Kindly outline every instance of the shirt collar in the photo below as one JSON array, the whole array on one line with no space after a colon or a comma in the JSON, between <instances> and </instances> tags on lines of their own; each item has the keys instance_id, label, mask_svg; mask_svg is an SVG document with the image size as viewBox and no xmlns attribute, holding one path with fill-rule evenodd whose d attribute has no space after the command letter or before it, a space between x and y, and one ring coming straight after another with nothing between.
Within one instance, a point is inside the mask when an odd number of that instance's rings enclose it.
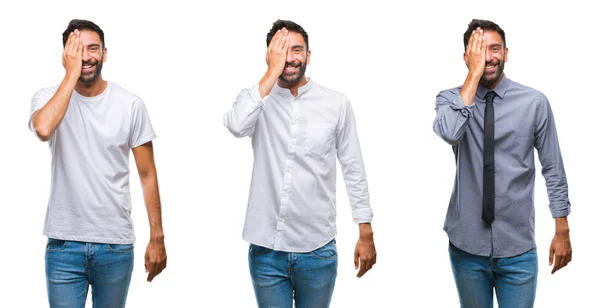
<instances>
[{"instance_id":1,"label":"shirt collar","mask_svg":"<svg viewBox=\"0 0 600 308\"><path fill-rule=\"evenodd\" d=\"M503 99L508 88L509 84L511 81L507 78L506 74L503 73L503 75L502 79L498 85L493 89L492 89L496 94L496 95L502 99ZM478 98L485 100L486 93L490 91L490 89L480 84L477 89L476 93Z\"/></svg>"},{"instance_id":2,"label":"shirt collar","mask_svg":"<svg viewBox=\"0 0 600 308\"><path fill-rule=\"evenodd\" d=\"M298 97L307 92L312 88L314 83L310 77L307 77L307 84L306 84L298 89ZM289 89L280 87L277 82L273 85L273 90L277 93L284 95L290 95L291 97L291 93Z\"/></svg>"}]
</instances>

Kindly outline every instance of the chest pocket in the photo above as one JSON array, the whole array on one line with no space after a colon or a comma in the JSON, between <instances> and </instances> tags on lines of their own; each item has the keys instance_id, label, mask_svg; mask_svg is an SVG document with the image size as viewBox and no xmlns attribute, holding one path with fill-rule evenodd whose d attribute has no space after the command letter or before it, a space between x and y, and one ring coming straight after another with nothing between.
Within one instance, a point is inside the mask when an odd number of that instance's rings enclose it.
<instances>
[{"instance_id":1,"label":"chest pocket","mask_svg":"<svg viewBox=\"0 0 600 308\"><path fill-rule=\"evenodd\" d=\"M329 123L319 122L314 123L310 123L307 127L306 137L305 142L305 147L308 152L314 155L321 156L326 154L330 152L333 147L335 127L335 125Z\"/></svg>"}]
</instances>

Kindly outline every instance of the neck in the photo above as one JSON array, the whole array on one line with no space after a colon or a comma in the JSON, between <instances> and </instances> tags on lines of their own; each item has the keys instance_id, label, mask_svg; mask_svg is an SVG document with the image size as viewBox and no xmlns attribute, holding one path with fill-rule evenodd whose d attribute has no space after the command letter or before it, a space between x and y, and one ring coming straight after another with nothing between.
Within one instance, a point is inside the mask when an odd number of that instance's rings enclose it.
<instances>
[{"instance_id":1,"label":"neck","mask_svg":"<svg viewBox=\"0 0 600 308\"><path fill-rule=\"evenodd\" d=\"M75 89L80 95L87 97L91 97L96 96L100 94L106 89L107 85L107 81L103 80L101 74L94 82L90 83L86 83L79 81L77 83Z\"/></svg>"},{"instance_id":2,"label":"neck","mask_svg":"<svg viewBox=\"0 0 600 308\"><path fill-rule=\"evenodd\" d=\"M307 78L304 75L301 80L298 82L294 84L287 83L279 79L278 80L278 84L281 88L285 88L289 90L294 97L297 97L299 88L307 84L308 82Z\"/></svg>"},{"instance_id":3,"label":"neck","mask_svg":"<svg viewBox=\"0 0 600 308\"><path fill-rule=\"evenodd\" d=\"M481 83L484 86L491 90L493 90L502 80L504 76L504 73L502 73L500 77L492 83L491 84Z\"/></svg>"}]
</instances>

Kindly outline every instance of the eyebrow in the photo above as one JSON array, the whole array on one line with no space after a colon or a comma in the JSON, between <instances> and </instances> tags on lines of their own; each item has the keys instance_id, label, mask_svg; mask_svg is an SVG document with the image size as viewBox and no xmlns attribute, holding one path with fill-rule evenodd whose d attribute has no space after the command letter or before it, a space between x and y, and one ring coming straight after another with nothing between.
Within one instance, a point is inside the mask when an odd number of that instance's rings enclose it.
<instances>
[{"instance_id":1,"label":"eyebrow","mask_svg":"<svg viewBox=\"0 0 600 308\"><path fill-rule=\"evenodd\" d=\"M495 43L497 44L492 44L488 46L490 47L502 47L502 44Z\"/></svg>"},{"instance_id":2,"label":"eyebrow","mask_svg":"<svg viewBox=\"0 0 600 308\"><path fill-rule=\"evenodd\" d=\"M95 43L91 44L89 44L85 47L91 48L92 47L99 47L102 45Z\"/></svg>"},{"instance_id":3,"label":"eyebrow","mask_svg":"<svg viewBox=\"0 0 600 308\"><path fill-rule=\"evenodd\" d=\"M291 47L293 48L291 49L301 48L299 49L304 49L304 46L302 45L296 45Z\"/></svg>"}]
</instances>

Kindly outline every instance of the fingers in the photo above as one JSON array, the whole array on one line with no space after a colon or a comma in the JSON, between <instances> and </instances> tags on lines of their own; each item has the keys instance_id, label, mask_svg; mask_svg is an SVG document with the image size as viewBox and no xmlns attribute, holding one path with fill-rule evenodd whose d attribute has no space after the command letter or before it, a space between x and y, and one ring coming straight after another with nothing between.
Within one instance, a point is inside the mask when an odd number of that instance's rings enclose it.
<instances>
[{"instance_id":1,"label":"fingers","mask_svg":"<svg viewBox=\"0 0 600 308\"><path fill-rule=\"evenodd\" d=\"M83 42L81 41L81 37L79 31L75 30L77 31L76 37L77 35L76 42L76 55L78 58L82 58L83 50Z\"/></svg>"},{"instance_id":2,"label":"fingers","mask_svg":"<svg viewBox=\"0 0 600 308\"><path fill-rule=\"evenodd\" d=\"M478 29L477 41L476 44L475 48L475 52L480 52L482 51L482 47L484 42L483 37L483 31L482 29Z\"/></svg>"},{"instance_id":3,"label":"fingers","mask_svg":"<svg viewBox=\"0 0 600 308\"><path fill-rule=\"evenodd\" d=\"M278 30L273 37L269 46L269 49L276 51L282 50L287 40L288 34L288 30L285 28L281 28L283 29Z\"/></svg>"},{"instance_id":4,"label":"fingers","mask_svg":"<svg viewBox=\"0 0 600 308\"><path fill-rule=\"evenodd\" d=\"M145 256L145 265L146 273L148 273L147 280L149 283L166 268L167 260L166 252L163 247L158 247L149 245L146 251Z\"/></svg>"},{"instance_id":5,"label":"fingers","mask_svg":"<svg viewBox=\"0 0 600 308\"><path fill-rule=\"evenodd\" d=\"M365 273L371 269L375 263L375 259L371 257L363 257L361 258L360 259L360 269L357 275L358 278L362 277Z\"/></svg>"},{"instance_id":6,"label":"fingers","mask_svg":"<svg viewBox=\"0 0 600 308\"><path fill-rule=\"evenodd\" d=\"M147 281L150 282L158 275L163 271L166 266L166 259L161 259L157 257L153 259L151 258L149 259L149 263L147 266L147 270L148 274Z\"/></svg>"},{"instance_id":7,"label":"fingers","mask_svg":"<svg viewBox=\"0 0 600 308\"><path fill-rule=\"evenodd\" d=\"M473 30L473 31L470 36L468 42L466 50L468 52L472 49L474 38L476 31L477 30Z\"/></svg>"},{"instance_id":8,"label":"fingers","mask_svg":"<svg viewBox=\"0 0 600 308\"><path fill-rule=\"evenodd\" d=\"M561 268L565 266L565 259L562 257L558 256L557 255L554 264L554 266L552 270L551 274L553 274Z\"/></svg>"},{"instance_id":9,"label":"fingers","mask_svg":"<svg viewBox=\"0 0 600 308\"><path fill-rule=\"evenodd\" d=\"M286 33L286 35L282 49L285 53L286 57L287 55L287 53L289 49L290 38L289 38Z\"/></svg>"},{"instance_id":10,"label":"fingers","mask_svg":"<svg viewBox=\"0 0 600 308\"><path fill-rule=\"evenodd\" d=\"M552 242L550 249L549 265L554 264L551 273L552 274L564 267L568 265L572 258L572 251L568 241L564 247L555 243L562 243L558 240ZM558 248L555 248L555 244L559 246Z\"/></svg>"},{"instance_id":11,"label":"fingers","mask_svg":"<svg viewBox=\"0 0 600 308\"><path fill-rule=\"evenodd\" d=\"M571 255L570 253L568 254L555 254L555 259L554 266L551 273L553 274L560 269L566 266L571 260Z\"/></svg>"},{"instance_id":12,"label":"fingers","mask_svg":"<svg viewBox=\"0 0 600 308\"><path fill-rule=\"evenodd\" d=\"M359 278L363 276L370 268L367 268L367 262L361 259L360 262L360 268L358 274L357 272L357 277Z\"/></svg>"}]
</instances>

